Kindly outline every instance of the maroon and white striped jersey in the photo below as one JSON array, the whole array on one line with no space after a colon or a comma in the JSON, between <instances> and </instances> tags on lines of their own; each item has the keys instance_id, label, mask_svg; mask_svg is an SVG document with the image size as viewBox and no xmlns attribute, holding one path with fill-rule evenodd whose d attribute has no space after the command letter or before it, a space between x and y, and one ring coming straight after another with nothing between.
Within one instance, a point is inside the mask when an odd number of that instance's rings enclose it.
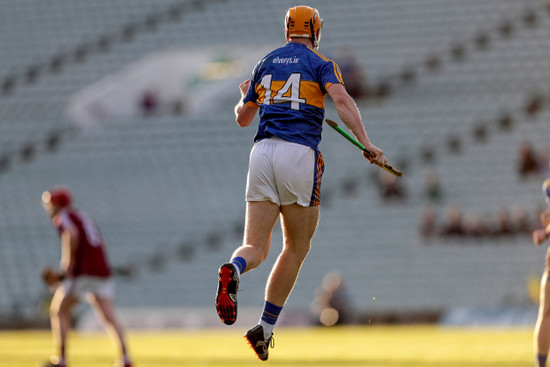
<instances>
[{"instance_id":1,"label":"maroon and white striped jersey","mask_svg":"<svg viewBox=\"0 0 550 367\"><path fill-rule=\"evenodd\" d=\"M61 235L65 231L70 231L78 234L78 244L75 253L75 265L70 271L70 276L75 277L85 275L89 276L108 277L112 274L110 268L107 258L102 237L100 232L97 226L89 216L82 211L71 208L64 208L54 216L53 222Z\"/></svg>"}]
</instances>

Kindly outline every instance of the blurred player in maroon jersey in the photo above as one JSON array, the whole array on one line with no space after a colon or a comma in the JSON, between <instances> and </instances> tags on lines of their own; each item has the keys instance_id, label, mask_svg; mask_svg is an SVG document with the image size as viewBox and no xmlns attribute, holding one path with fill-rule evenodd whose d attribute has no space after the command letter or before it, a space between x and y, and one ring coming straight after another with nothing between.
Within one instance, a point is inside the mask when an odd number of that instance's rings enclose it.
<instances>
[{"instance_id":1,"label":"blurred player in maroon jersey","mask_svg":"<svg viewBox=\"0 0 550 367\"><path fill-rule=\"evenodd\" d=\"M535 328L534 347L536 355L536 367L546 367L546 363L549 347L550 349L550 284L549 280L550 272L550 248L548 248L546 254L545 268L542 276L540 290L540 302L537 322ZM533 230L533 241L537 246L540 245L550 237L550 179L546 179L543 184L543 192L549 207L540 214L540 220L543 228Z\"/></svg>"},{"instance_id":2,"label":"blurred player in maroon jersey","mask_svg":"<svg viewBox=\"0 0 550 367\"><path fill-rule=\"evenodd\" d=\"M73 307L84 296L100 317L108 332L120 349L121 358L117 362L116 366L125 367L131 367L124 338L124 331L115 314L113 301L114 291L114 283L111 277L111 272L106 255L102 237L96 225L85 213L72 207L72 200L70 191L65 188L56 188L42 193L42 203L46 212L51 218L54 225L58 230L61 240L61 250L60 271L55 271L46 267L43 273L44 280L51 289L55 289L50 308L50 317L52 334L58 350L58 355L52 357L45 367L67 367L65 352L67 337L70 327L71 312Z\"/></svg>"}]
</instances>

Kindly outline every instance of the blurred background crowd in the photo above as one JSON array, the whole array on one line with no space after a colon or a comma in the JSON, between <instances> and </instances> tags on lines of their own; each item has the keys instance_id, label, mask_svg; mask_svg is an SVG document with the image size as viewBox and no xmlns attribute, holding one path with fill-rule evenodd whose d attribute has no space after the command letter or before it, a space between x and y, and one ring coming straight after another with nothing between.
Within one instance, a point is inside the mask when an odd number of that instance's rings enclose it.
<instances>
[{"instance_id":1,"label":"blurred background crowd","mask_svg":"<svg viewBox=\"0 0 550 367\"><path fill-rule=\"evenodd\" d=\"M217 268L241 240L246 168L255 128L240 129L235 125L232 108L239 97L238 83L248 77L256 60L283 41L283 14L295 2L260 0L97 0L92 2L0 0L0 203L0 288L0 327L23 327L47 324L43 306L50 295L40 281L40 268L57 263L59 252L57 238L40 206L40 193L57 184L72 187L76 206L82 206L99 223L117 273L117 305L129 312L146 309L149 316L168 308L198 309L197 326L211 323ZM321 146L326 166L322 190L322 217L309 258L285 312L288 322L338 323L413 320L445 320L455 309L490 308L496 317L506 308L519 308L534 320L536 296L531 293L533 274L541 273L545 250L533 248L530 236L545 205L539 186L549 173L550 97L550 3L527 0L465 0L451 3L434 0L346 1L317 0L305 3L318 9L324 19L320 52L338 62L349 91L357 100L370 136L404 175L398 179L365 163L359 152L326 128ZM259 308L264 277L252 277L238 302L242 308ZM327 102L327 118L337 119L334 108ZM280 233L275 232L273 247L280 243ZM267 273L269 265L254 271Z\"/></svg>"}]
</instances>

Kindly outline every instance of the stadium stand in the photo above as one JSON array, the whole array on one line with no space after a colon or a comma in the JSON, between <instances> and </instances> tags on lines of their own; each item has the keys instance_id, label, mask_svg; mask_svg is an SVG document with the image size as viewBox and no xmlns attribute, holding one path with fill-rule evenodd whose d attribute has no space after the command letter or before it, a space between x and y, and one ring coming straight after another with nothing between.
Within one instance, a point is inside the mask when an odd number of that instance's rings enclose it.
<instances>
[{"instance_id":1,"label":"stadium stand","mask_svg":"<svg viewBox=\"0 0 550 367\"><path fill-rule=\"evenodd\" d=\"M37 318L39 301L48 295L39 278L40 268L57 263L59 250L55 234L40 206L40 192L56 184L72 186L78 203L97 219L109 247L113 264L131 275L119 278L117 303L124 307L212 307L217 265L225 261L241 238L245 176L254 129L235 128L231 104L225 105L226 113L206 113L202 116L165 114L119 120L91 132L80 133L64 112L69 98L84 87L153 52L166 49L196 50L282 43L282 13L295 3L248 0L204 1L100 1L81 3L53 0L43 4L24 0L10 1L0 8L0 44L4 56L0 62L0 180L4 189L0 193L0 287L6 291L0 299L0 316L27 319ZM541 150L548 150L550 95L547 72L550 61L549 4L512 0L485 2L470 0L444 4L435 0L406 0L390 2L351 0L343 4L324 0L314 3L326 20L320 51L333 58L343 46L352 46L371 86L386 82L391 91L386 98L359 101L372 141L384 148L394 166L407 165L402 182L410 193L405 201L386 203L378 196L377 168L369 167L356 150L331 131L325 131L321 149L326 160L321 221L312 250L286 310L307 310L324 273L338 269L348 285L355 307L362 312L405 312L440 311L457 306L482 307L530 306L526 279L542 270L544 252L532 246L528 235L494 239L436 238L426 244L418 234L420 211L426 201L421 195L426 169L436 169L444 189L444 197L434 205L441 222L446 207L456 202L463 210L488 218L501 207L525 206L532 218L542 202L539 185L543 176L523 181L517 174L517 151L520 141L528 140ZM245 307L260 307L266 265L247 278L239 303ZM486 141L476 141L474 129L484 127ZM502 114L510 116L510 130L500 128ZM462 147L456 154L448 149L451 137ZM433 163L421 159L426 148L433 152ZM533 93L542 96L534 111L531 107ZM329 101L326 117L337 119ZM274 249L280 241L279 229L272 240Z\"/></svg>"}]
</instances>

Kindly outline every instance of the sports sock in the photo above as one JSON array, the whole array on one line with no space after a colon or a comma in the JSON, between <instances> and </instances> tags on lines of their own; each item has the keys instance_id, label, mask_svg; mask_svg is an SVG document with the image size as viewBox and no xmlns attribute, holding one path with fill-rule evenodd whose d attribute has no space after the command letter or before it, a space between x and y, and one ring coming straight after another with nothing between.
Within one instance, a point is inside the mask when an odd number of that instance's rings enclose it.
<instances>
[{"instance_id":1,"label":"sports sock","mask_svg":"<svg viewBox=\"0 0 550 367\"><path fill-rule=\"evenodd\" d=\"M547 355L537 354L536 357L537 358L536 360L537 364L536 367L546 367L546 365Z\"/></svg>"},{"instance_id":2,"label":"sports sock","mask_svg":"<svg viewBox=\"0 0 550 367\"><path fill-rule=\"evenodd\" d=\"M273 329L280 313L283 307L281 306L277 306L267 301L265 301L263 313L259 324L263 327L264 335L264 339L268 339L272 335Z\"/></svg>"},{"instance_id":3,"label":"sports sock","mask_svg":"<svg viewBox=\"0 0 550 367\"><path fill-rule=\"evenodd\" d=\"M64 341L60 347L60 352L58 358L57 363L62 366L65 366L66 363L65 358L65 343Z\"/></svg>"},{"instance_id":4,"label":"sports sock","mask_svg":"<svg viewBox=\"0 0 550 367\"><path fill-rule=\"evenodd\" d=\"M127 349L124 341L121 340L121 359L125 364L130 362L131 361L127 352Z\"/></svg>"},{"instance_id":5,"label":"sports sock","mask_svg":"<svg viewBox=\"0 0 550 367\"><path fill-rule=\"evenodd\" d=\"M230 262L234 265L236 266L239 278L246 268L246 261L244 258L240 257L234 257Z\"/></svg>"}]
</instances>

